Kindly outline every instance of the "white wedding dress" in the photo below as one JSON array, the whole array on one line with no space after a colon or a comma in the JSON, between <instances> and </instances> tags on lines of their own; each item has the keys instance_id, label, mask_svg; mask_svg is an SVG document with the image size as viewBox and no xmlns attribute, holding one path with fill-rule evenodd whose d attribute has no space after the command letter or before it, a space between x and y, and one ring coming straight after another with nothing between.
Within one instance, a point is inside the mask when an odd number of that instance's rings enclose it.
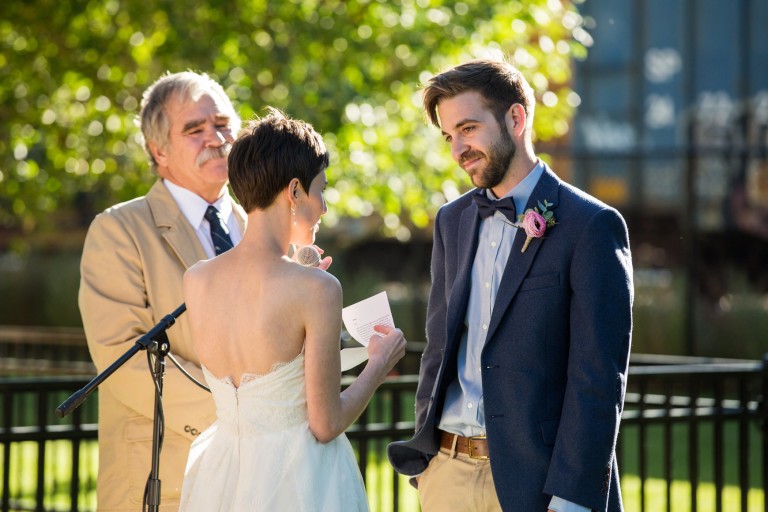
<instances>
[{"instance_id":1,"label":"white wedding dress","mask_svg":"<svg viewBox=\"0 0 768 512\"><path fill-rule=\"evenodd\" d=\"M304 364L304 352L291 361L278 365L266 375L243 375L239 388L234 386L230 377L218 379L203 366L204 374L214 397L218 420L192 443L182 490L181 511L228 512L263 511L268 512L329 512L368 511L364 486L351 445L344 433L326 445L318 442L309 429L307 415Z\"/></svg>"}]
</instances>

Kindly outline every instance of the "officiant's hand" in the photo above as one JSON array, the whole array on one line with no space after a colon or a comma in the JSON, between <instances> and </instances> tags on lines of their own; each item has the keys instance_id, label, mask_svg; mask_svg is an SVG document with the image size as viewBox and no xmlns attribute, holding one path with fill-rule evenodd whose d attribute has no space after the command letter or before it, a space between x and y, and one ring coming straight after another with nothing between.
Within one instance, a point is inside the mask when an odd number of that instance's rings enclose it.
<instances>
[{"instance_id":1,"label":"officiant's hand","mask_svg":"<svg viewBox=\"0 0 768 512\"><path fill-rule=\"evenodd\" d=\"M394 367L399 360L405 355L406 345L407 343L401 330L390 326L376 325L373 330L382 335L375 335L371 336L368 346L368 353L369 359L368 366L373 365L373 368L377 369L382 383L386 376Z\"/></svg>"}]
</instances>

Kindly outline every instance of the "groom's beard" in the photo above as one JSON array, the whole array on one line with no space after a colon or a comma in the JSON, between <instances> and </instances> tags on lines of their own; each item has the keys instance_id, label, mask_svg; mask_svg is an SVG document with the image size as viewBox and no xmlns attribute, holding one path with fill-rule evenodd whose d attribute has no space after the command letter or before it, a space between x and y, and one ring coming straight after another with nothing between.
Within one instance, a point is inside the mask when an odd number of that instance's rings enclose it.
<instances>
[{"instance_id":1,"label":"groom's beard","mask_svg":"<svg viewBox=\"0 0 768 512\"><path fill-rule=\"evenodd\" d=\"M506 123L501 123L500 130L500 135L497 140L492 143L488 151L487 155L479 151L472 150L464 153L461 157L459 162L461 166L465 161L480 157L483 157L487 162L484 168L468 174L474 186L485 189L492 188L500 184L506 175L516 152L516 146L506 128Z\"/></svg>"}]
</instances>

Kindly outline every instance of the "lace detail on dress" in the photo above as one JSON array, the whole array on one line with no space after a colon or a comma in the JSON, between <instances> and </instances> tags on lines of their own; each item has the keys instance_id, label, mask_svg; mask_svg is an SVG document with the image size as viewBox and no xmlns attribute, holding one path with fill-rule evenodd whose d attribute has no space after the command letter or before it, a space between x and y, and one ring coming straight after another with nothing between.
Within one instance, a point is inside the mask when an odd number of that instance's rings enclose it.
<instances>
[{"instance_id":1,"label":"lace detail on dress","mask_svg":"<svg viewBox=\"0 0 768 512\"><path fill-rule=\"evenodd\" d=\"M303 357L303 350L295 357L288 361L275 362L266 373L261 374L244 372L241 376L240 381L240 386L247 383L266 377L280 370L285 367L293 364Z\"/></svg>"},{"instance_id":2,"label":"lace detail on dress","mask_svg":"<svg viewBox=\"0 0 768 512\"><path fill-rule=\"evenodd\" d=\"M283 368L291 365L303 358L304 353L303 350L295 357L288 361L283 361L275 362L266 373L261 373L244 372L240 378L240 388L244 384L270 376L277 372ZM229 375L222 377L217 377L203 365L202 366L207 380L213 380L217 382L237 388L234 384L233 378Z\"/></svg>"}]
</instances>

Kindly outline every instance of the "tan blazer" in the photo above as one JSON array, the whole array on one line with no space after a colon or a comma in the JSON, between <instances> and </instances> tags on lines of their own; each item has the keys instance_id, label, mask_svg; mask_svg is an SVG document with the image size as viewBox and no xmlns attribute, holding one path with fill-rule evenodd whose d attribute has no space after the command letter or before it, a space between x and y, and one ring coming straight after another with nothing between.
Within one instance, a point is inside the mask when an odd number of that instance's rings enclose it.
<instances>
[{"instance_id":1,"label":"tan blazer","mask_svg":"<svg viewBox=\"0 0 768 512\"><path fill-rule=\"evenodd\" d=\"M183 215L165 186L158 179L147 195L112 207L96 217L88 230L81 262L80 309L90 352L99 373L105 369L133 345L138 338L183 303L182 277L186 269L206 256L193 228ZM153 386L145 351L134 356L99 386L99 442L98 511L141 511L145 484L151 468L154 404ZM178 510L182 482L190 445L196 436L215 420L215 407L211 395L190 382L167 358L163 394L165 433L160 463L161 510ZM186 316L182 315L168 331L172 354L197 380L204 383L204 378L190 338L190 330ZM244 231L246 215L236 204L234 210Z\"/></svg>"}]
</instances>

